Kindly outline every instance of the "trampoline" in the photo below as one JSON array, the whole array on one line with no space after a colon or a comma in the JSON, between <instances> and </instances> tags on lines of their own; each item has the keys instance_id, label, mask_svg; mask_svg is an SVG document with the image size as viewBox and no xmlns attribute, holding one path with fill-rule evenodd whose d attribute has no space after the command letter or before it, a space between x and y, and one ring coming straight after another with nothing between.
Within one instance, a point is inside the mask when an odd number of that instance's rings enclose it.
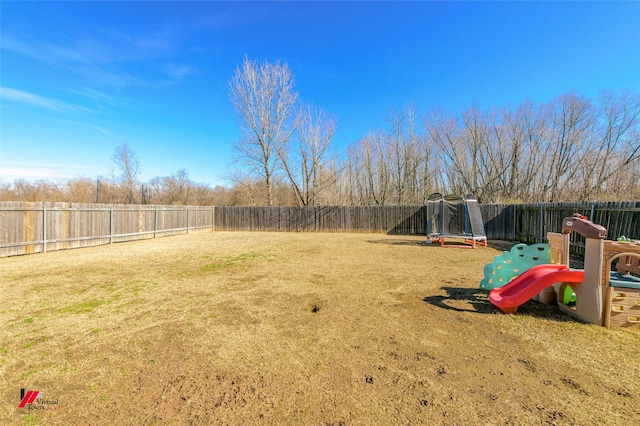
<instances>
[{"instance_id":1,"label":"trampoline","mask_svg":"<svg viewBox=\"0 0 640 426\"><path fill-rule=\"evenodd\" d=\"M487 246L487 239L477 199L472 195L461 196L451 195L444 196L438 192L429 196L427 200L427 207L426 236L429 241L439 241L442 247L469 247L473 248L477 245Z\"/></svg>"}]
</instances>

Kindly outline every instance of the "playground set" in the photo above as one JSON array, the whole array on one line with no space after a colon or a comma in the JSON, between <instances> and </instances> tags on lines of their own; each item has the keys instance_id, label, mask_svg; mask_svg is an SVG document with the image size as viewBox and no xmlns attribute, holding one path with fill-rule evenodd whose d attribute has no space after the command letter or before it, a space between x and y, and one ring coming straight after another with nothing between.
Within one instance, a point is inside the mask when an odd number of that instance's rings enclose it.
<instances>
[{"instance_id":1,"label":"playground set","mask_svg":"<svg viewBox=\"0 0 640 426\"><path fill-rule=\"evenodd\" d=\"M487 246L487 239L477 199L472 195L461 196L449 195L444 196L439 193L432 193L427 200L427 214L426 229L427 243L439 242L442 247L468 247L475 248L476 244ZM452 244L452 239L462 240L462 244Z\"/></svg>"},{"instance_id":2,"label":"playground set","mask_svg":"<svg viewBox=\"0 0 640 426\"><path fill-rule=\"evenodd\" d=\"M557 303L560 310L582 321L607 327L640 328L640 242L606 240L607 230L603 226L595 224L582 215L576 214L563 220L561 233L547 233L549 243L531 246L517 245L510 251L494 258L494 262L485 266L485 277L480 284L480 288L490 289L489 301L505 313L514 313L519 306L532 299L548 303ZM571 269L569 263L570 232L576 232L585 238L584 270Z\"/></svg>"}]
</instances>

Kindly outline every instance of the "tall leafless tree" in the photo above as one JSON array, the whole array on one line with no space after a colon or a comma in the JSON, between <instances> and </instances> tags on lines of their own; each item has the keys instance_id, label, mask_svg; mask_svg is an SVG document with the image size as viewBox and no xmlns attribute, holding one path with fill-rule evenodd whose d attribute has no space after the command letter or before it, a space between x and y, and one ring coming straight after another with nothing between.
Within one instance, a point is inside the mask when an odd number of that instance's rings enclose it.
<instances>
[{"instance_id":1,"label":"tall leafless tree","mask_svg":"<svg viewBox=\"0 0 640 426\"><path fill-rule=\"evenodd\" d=\"M603 91L599 99L599 125L590 157L590 163L586 169L584 178L585 186L584 192L588 192L588 195L599 195L619 191L633 193L633 182L639 182L637 172L640 168L640 105L640 94L625 91L618 98L611 91Z\"/></svg>"},{"instance_id":2,"label":"tall leafless tree","mask_svg":"<svg viewBox=\"0 0 640 426\"><path fill-rule=\"evenodd\" d=\"M329 166L333 160L330 155L330 144L337 131L337 119L311 104L307 104L301 108L296 121L297 139L289 144L278 146L278 155L281 161L299 205L304 206L315 205L322 191L335 182L337 170Z\"/></svg>"},{"instance_id":3,"label":"tall leafless tree","mask_svg":"<svg viewBox=\"0 0 640 426\"><path fill-rule=\"evenodd\" d=\"M131 148L127 142L115 148L115 152L111 159L114 164L114 168L112 172L112 176L114 180L120 187L124 198L119 202L133 203L137 192L136 185L137 187L138 177L140 170L140 164L136 154Z\"/></svg>"},{"instance_id":4,"label":"tall leafless tree","mask_svg":"<svg viewBox=\"0 0 640 426\"><path fill-rule=\"evenodd\" d=\"M353 187L353 197L356 203L362 205L386 205L390 204L391 184L390 168L386 157L385 140L386 135L382 130L370 133L358 141L349 148L348 173L350 174Z\"/></svg>"},{"instance_id":5,"label":"tall leafless tree","mask_svg":"<svg viewBox=\"0 0 640 426\"><path fill-rule=\"evenodd\" d=\"M419 175L427 155L422 136L417 134L416 123L417 114L413 105L408 105L404 109L391 111L388 120L391 128L386 137L386 154L385 158L389 163L394 202L398 205L407 204L414 204L420 199L421 187L424 181Z\"/></svg>"},{"instance_id":6,"label":"tall leafless tree","mask_svg":"<svg viewBox=\"0 0 640 426\"><path fill-rule=\"evenodd\" d=\"M268 205L274 205L275 176L281 164L277 152L284 149L294 130L293 119L297 95L294 91L294 78L287 64L264 62L260 63L245 57L242 65L237 68L229 84L229 94L241 132L241 138L234 145L237 160L247 168L250 174L264 180Z\"/></svg>"}]
</instances>

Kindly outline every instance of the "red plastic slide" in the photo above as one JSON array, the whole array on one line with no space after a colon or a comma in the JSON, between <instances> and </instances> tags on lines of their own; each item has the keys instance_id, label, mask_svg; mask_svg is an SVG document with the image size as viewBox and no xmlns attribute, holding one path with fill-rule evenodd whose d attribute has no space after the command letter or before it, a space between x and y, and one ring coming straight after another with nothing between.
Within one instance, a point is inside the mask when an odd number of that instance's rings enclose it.
<instances>
[{"instance_id":1,"label":"red plastic slide","mask_svg":"<svg viewBox=\"0 0 640 426\"><path fill-rule=\"evenodd\" d=\"M562 282L579 283L584 282L584 271L580 270L570 270L566 265L545 264L532 267L502 287L490 290L489 301L496 306L504 313L515 313L518 307L526 302L546 288L556 283Z\"/></svg>"}]
</instances>

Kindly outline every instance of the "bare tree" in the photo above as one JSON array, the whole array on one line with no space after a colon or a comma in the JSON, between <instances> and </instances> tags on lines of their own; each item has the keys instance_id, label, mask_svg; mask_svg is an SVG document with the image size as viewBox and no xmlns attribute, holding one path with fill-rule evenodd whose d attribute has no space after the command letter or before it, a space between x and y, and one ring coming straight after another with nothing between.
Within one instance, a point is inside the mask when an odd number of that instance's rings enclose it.
<instances>
[{"instance_id":1,"label":"bare tree","mask_svg":"<svg viewBox=\"0 0 640 426\"><path fill-rule=\"evenodd\" d=\"M6 182L0 181L0 201L14 201L15 199L15 195L13 191L12 186L9 182Z\"/></svg>"},{"instance_id":2,"label":"bare tree","mask_svg":"<svg viewBox=\"0 0 640 426\"><path fill-rule=\"evenodd\" d=\"M573 93L562 95L546 103L525 102L513 108L481 110L477 108L463 109L460 114L444 113L434 108L426 118L423 134L415 128L416 114L412 106L394 110L388 115L387 128L370 133L350 145L345 155L332 155L331 142L336 130L336 118L308 105L296 121L294 114L296 96L292 90L292 78L286 66L246 61L229 85L244 136L236 145L236 154L245 166L232 171L233 188L211 187L190 181L184 169L169 177L157 177L145 184L150 197L144 201L158 204L297 205L380 205L421 203L430 192L459 193L473 192L482 202L524 202L640 199L640 94L633 92L605 92L595 101ZM90 202L95 199L95 179L78 178L67 181L28 181L20 178L11 184L0 183L0 200ZM137 182L140 166L135 154L127 143L115 149L112 180L98 176L100 203L134 202L141 192Z\"/></svg>"},{"instance_id":3,"label":"bare tree","mask_svg":"<svg viewBox=\"0 0 640 426\"><path fill-rule=\"evenodd\" d=\"M416 130L416 113L413 105L409 105L401 111L395 110L390 113L388 120L392 128L386 137L385 143L386 159L389 163L394 202L398 205L415 203L420 198L425 198L419 196L420 187L424 180L420 178L418 174L420 167L424 163L427 153Z\"/></svg>"},{"instance_id":4,"label":"bare tree","mask_svg":"<svg viewBox=\"0 0 640 426\"><path fill-rule=\"evenodd\" d=\"M137 187L138 177L140 170L140 164L136 154L130 147L126 141L122 145L115 148L115 154L111 157L115 167L112 172L112 176L114 180L121 188L127 203L133 203L137 192L136 185Z\"/></svg>"},{"instance_id":5,"label":"bare tree","mask_svg":"<svg viewBox=\"0 0 640 426\"><path fill-rule=\"evenodd\" d=\"M498 192L491 202L526 202L531 200L531 194L535 192L534 185L543 163L539 160L543 151L544 138L541 131L544 127L543 116L531 101L526 101L513 110L503 109L501 123L493 123L495 133L502 135L498 137L498 167L505 172L500 177L499 188Z\"/></svg>"},{"instance_id":6,"label":"bare tree","mask_svg":"<svg viewBox=\"0 0 640 426\"><path fill-rule=\"evenodd\" d=\"M293 143L278 146L278 155L291 184L292 189L299 205L303 206L314 205L322 191L335 182L337 170L331 168L330 143L337 131L336 118L327 114L320 108L307 104L301 110L296 121L296 125L298 137L296 146L292 148Z\"/></svg>"},{"instance_id":7,"label":"bare tree","mask_svg":"<svg viewBox=\"0 0 640 426\"><path fill-rule=\"evenodd\" d=\"M587 98L569 92L539 106L526 102L512 111L491 109L485 112L475 108L463 110L460 118L434 110L425 122L429 138L439 149L442 185L445 190L456 193L473 192L482 202L515 201L533 202L548 201L578 201L606 194L610 197L623 191L630 195L636 191L640 154L638 125L640 121L640 103L636 95L624 94L619 98L606 93L601 97L600 108Z\"/></svg>"},{"instance_id":8,"label":"bare tree","mask_svg":"<svg viewBox=\"0 0 640 426\"><path fill-rule=\"evenodd\" d=\"M88 203L96 201L96 183L94 180L86 178L74 178L67 181L65 185L68 199L64 201L80 203Z\"/></svg>"},{"instance_id":9,"label":"bare tree","mask_svg":"<svg viewBox=\"0 0 640 426\"><path fill-rule=\"evenodd\" d=\"M589 146L588 138L592 136L595 122L592 105L588 100L570 93L557 98L550 104L553 111L553 118L551 122L550 136L554 147L547 152L552 155L545 157L550 161L546 162L549 166L547 177L548 184L545 193L548 197L543 201L554 201L567 200L573 190L577 189L575 183L581 169L587 166L582 160L586 157Z\"/></svg>"},{"instance_id":10,"label":"bare tree","mask_svg":"<svg viewBox=\"0 0 640 426\"><path fill-rule=\"evenodd\" d=\"M461 131L458 119L437 109L431 111L430 115L425 118L425 127L429 138L437 149L438 168L440 172L440 182L441 188L440 192L446 192L462 194L470 189L470 182L468 182L467 157L462 139L460 135Z\"/></svg>"},{"instance_id":11,"label":"bare tree","mask_svg":"<svg viewBox=\"0 0 640 426\"><path fill-rule=\"evenodd\" d=\"M388 205L390 202L390 197L392 193L391 172L389 163L386 157L385 141L386 135L383 131L377 131L369 134L354 144L349 149L348 172L351 177L351 184L354 185L354 198L359 205Z\"/></svg>"},{"instance_id":12,"label":"bare tree","mask_svg":"<svg viewBox=\"0 0 640 426\"><path fill-rule=\"evenodd\" d=\"M297 94L293 90L294 79L287 64L251 61L246 56L241 66L237 68L229 84L229 94L241 132L241 139L235 143L234 150L240 162L247 167L251 174L264 180L268 205L273 205L274 200L275 175L280 165L277 153L287 144L294 130L292 121Z\"/></svg>"},{"instance_id":13,"label":"bare tree","mask_svg":"<svg viewBox=\"0 0 640 426\"><path fill-rule=\"evenodd\" d=\"M24 179L17 179L13 185L14 196L16 200L37 202L46 201L50 201L54 202L59 201L64 201L64 194L60 187L56 182L40 179L32 183Z\"/></svg>"},{"instance_id":14,"label":"bare tree","mask_svg":"<svg viewBox=\"0 0 640 426\"><path fill-rule=\"evenodd\" d=\"M188 175L185 169L180 169L177 173L162 179L162 184L164 199L167 204L176 205L185 205L193 203L192 197L194 194L194 184L189 180Z\"/></svg>"},{"instance_id":15,"label":"bare tree","mask_svg":"<svg viewBox=\"0 0 640 426\"><path fill-rule=\"evenodd\" d=\"M363 205L392 205L421 204L432 191L436 168L431 162L431 146L427 139L416 128L417 115L413 106L410 104L403 108L391 110L388 117L389 128L372 132L349 147L347 164L343 172L347 176L337 181L346 188L345 193L350 193L351 202Z\"/></svg>"},{"instance_id":16,"label":"bare tree","mask_svg":"<svg viewBox=\"0 0 640 426\"><path fill-rule=\"evenodd\" d=\"M583 191L591 196L621 192L634 193L633 182L637 185L639 180L637 173L640 163L640 133L638 129L640 122L640 94L625 91L618 98L612 92L606 91L601 93L599 104L600 110L598 115L600 123L595 142L589 157L591 161L585 171L585 176L583 180L587 185Z\"/></svg>"}]
</instances>

